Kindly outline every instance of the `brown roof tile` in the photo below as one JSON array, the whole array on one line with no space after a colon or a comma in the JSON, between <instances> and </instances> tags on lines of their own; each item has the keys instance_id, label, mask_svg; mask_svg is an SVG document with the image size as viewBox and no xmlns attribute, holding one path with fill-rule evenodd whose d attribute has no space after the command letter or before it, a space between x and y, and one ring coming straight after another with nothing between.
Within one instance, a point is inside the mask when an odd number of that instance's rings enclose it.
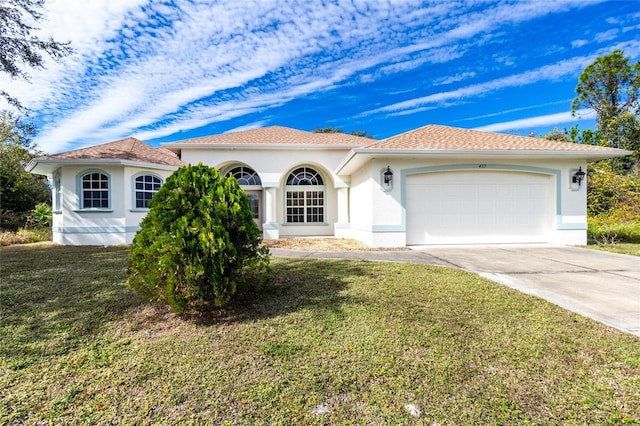
<instances>
[{"instance_id":1,"label":"brown roof tile","mask_svg":"<svg viewBox=\"0 0 640 426\"><path fill-rule=\"evenodd\" d=\"M133 137L129 137L124 139L85 148L78 149L57 154L46 156L40 158L49 160L62 159L68 160L73 159L116 159L150 163L175 166L183 166L186 164L180 160L176 154L165 148L154 148L143 142Z\"/></svg>"},{"instance_id":2,"label":"brown roof tile","mask_svg":"<svg viewBox=\"0 0 640 426\"><path fill-rule=\"evenodd\" d=\"M618 151L612 148L565 142L561 142L532 137L503 134L458 128L436 125L429 125L373 143L364 148L369 149L414 150L475 151L517 150L540 151L574 151L583 152L588 151L595 152Z\"/></svg>"},{"instance_id":3,"label":"brown roof tile","mask_svg":"<svg viewBox=\"0 0 640 426\"><path fill-rule=\"evenodd\" d=\"M371 143L371 139L342 133L316 133L298 130L280 126L271 126L269 127L259 128L189 139L176 142L178 144L182 143L189 144L256 144L327 145L340 145L363 146Z\"/></svg>"}]
</instances>

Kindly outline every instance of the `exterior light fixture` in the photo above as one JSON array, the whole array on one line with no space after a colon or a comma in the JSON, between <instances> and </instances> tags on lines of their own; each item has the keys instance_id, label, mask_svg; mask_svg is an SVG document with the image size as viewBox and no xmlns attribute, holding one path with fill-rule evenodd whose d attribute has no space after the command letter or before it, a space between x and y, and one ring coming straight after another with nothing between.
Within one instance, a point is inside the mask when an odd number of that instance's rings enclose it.
<instances>
[{"instance_id":1,"label":"exterior light fixture","mask_svg":"<svg viewBox=\"0 0 640 426\"><path fill-rule=\"evenodd\" d=\"M393 187L393 173L389 166L387 166L387 168L382 170L381 177L382 185L382 189L385 191L390 191Z\"/></svg>"},{"instance_id":2,"label":"exterior light fixture","mask_svg":"<svg viewBox=\"0 0 640 426\"><path fill-rule=\"evenodd\" d=\"M576 173L572 175L572 183L577 184L579 188L586 175L587 174L583 171L582 170L581 165Z\"/></svg>"}]
</instances>

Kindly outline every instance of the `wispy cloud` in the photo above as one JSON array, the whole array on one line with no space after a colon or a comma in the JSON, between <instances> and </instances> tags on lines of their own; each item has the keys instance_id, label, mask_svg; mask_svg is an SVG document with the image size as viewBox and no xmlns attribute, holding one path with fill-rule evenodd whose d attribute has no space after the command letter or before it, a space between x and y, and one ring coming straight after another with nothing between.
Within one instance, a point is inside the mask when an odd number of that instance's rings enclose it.
<instances>
[{"instance_id":1,"label":"wispy cloud","mask_svg":"<svg viewBox=\"0 0 640 426\"><path fill-rule=\"evenodd\" d=\"M542 81L553 81L568 76L574 76L580 72L598 56L607 53L612 49L608 48L587 56L580 56L561 61L555 64L546 65L537 69L514 75L460 88L452 91L436 93L395 103L364 112L362 116L380 113L387 113L391 116L401 113L405 114L413 112L424 111L424 107L435 106L460 101L473 97L485 96L490 93L508 88L528 85ZM619 45L634 53L640 50L640 42L634 41Z\"/></svg>"},{"instance_id":2,"label":"wispy cloud","mask_svg":"<svg viewBox=\"0 0 640 426\"><path fill-rule=\"evenodd\" d=\"M392 113L402 111L408 111L423 107L427 105L437 105L445 102L458 101L471 97L484 96L492 92L515 86L521 86L544 80L553 80L569 74L574 74L579 70L585 67L592 59L592 57L576 57L556 64L544 66L538 69L519 74L501 78L486 82L464 87L451 91L441 92L396 103L365 112L363 115L368 115L383 112Z\"/></svg>"},{"instance_id":3,"label":"wispy cloud","mask_svg":"<svg viewBox=\"0 0 640 426\"><path fill-rule=\"evenodd\" d=\"M571 99L566 99L558 101L549 102L542 104L532 105L524 107L518 108L514 108L502 111L475 116L462 118L463 119L454 120L451 122L460 122L477 120L482 119L499 116L504 116L512 113L536 109L552 105L567 104L571 103Z\"/></svg>"},{"instance_id":4,"label":"wispy cloud","mask_svg":"<svg viewBox=\"0 0 640 426\"><path fill-rule=\"evenodd\" d=\"M91 0L78 7L77 0L58 0L46 3L50 13L43 33L61 40L71 40L78 54L61 64L49 64L47 72L33 72L34 85L0 79L0 85L11 84L12 92L38 113L42 130L37 141L44 150L53 152L133 135L146 140L161 138L180 132L265 111L304 97L363 82L384 81L433 64L443 68L507 33L511 25L596 4L584 1L495 3L443 2L425 6L422 1L328 1L321 5L304 0L284 3L276 0L210 1ZM452 85L455 89L376 107L360 116L379 114L383 117L407 115L465 101L507 88L531 84L536 81L558 79L579 72L594 56L572 58L523 73L457 88L454 84L481 77L482 70L468 67L451 69L451 74L425 75L431 86ZM409 93L414 89L402 85L388 90L396 94ZM506 51L498 58L511 66L517 61ZM269 125L268 121L253 119L252 124L237 126ZM603 31L599 38L616 37Z\"/></svg>"},{"instance_id":5,"label":"wispy cloud","mask_svg":"<svg viewBox=\"0 0 640 426\"><path fill-rule=\"evenodd\" d=\"M571 42L571 47L574 48L578 48L583 46L589 43L589 41L584 39L579 39Z\"/></svg>"},{"instance_id":6,"label":"wispy cloud","mask_svg":"<svg viewBox=\"0 0 640 426\"><path fill-rule=\"evenodd\" d=\"M498 123L476 127L475 130L498 132L510 130L531 129L538 127L557 125L569 123L573 123L577 120L582 119L595 119L596 117L595 113L592 110L583 109L576 111L575 116L570 112L565 112L522 119Z\"/></svg>"}]
</instances>

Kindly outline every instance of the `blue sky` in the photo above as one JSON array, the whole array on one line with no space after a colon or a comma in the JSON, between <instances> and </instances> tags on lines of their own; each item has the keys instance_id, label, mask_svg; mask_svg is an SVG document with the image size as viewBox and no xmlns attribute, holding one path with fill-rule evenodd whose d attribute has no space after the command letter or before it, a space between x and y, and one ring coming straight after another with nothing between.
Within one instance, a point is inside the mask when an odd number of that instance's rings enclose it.
<instances>
[{"instance_id":1,"label":"blue sky","mask_svg":"<svg viewBox=\"0 0 640 426\"><path fill-rule=\"evenodd\" d=\"M45 71L31 71L32 82L12 81L0 75L0 84L29 107L40 134L35 140L45 152L53 153L133 136L157 146L161 143L236 130L278 125L307 130L331 126L346 130L365 130L378 140L429 124L436 124L525 135L533 131L538 136L579 123L581 130L595 126L591 111L581 111L580 118L571 116L571 103L580 72L596 58L619 48L635 62L640 56L640 3L633 1L602 2L579 0L413 2L409 1L326 1L228 0L222 1L48 0L48 20L42 24L42 34L71 42L77 53L60 64L50 63Z\"/></svg>"}]
</instances>

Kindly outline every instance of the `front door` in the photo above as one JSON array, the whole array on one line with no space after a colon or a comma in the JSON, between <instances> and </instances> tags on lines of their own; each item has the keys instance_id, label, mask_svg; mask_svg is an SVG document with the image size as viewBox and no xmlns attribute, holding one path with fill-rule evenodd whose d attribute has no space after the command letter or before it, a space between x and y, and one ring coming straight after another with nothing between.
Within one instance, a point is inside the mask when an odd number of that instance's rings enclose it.
<instances>
[{"instance_id":1,"label":"front door","mask_svg":"<svg viewBox=\"0 0 640 426\"><path fill-rule=\"evenodd\" d=\"M254 221L255 221L259 229L262 229L262 222L263 224L262 215L262 191L258 190L245 190L246 193L249 199L249 203L251 210L253 214Z\"/></svg>"}]
</instances>

